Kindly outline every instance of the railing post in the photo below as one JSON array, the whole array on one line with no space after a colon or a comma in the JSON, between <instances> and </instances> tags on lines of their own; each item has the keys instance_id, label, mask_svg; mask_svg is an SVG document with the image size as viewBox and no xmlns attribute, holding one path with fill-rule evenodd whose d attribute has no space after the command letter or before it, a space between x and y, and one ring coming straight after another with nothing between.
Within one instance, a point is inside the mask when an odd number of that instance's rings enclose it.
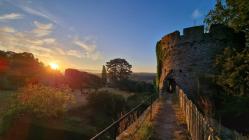
<instances>
[{"instance_id":1,"label":"railing post","mask_svg":"<svg viewBox=\"0 0 249 140\"><path fill-rule=\"evenodd\" d=\"M150 120L152 120L152 105L153 101L152 100L152 96L150 96Z\"/></svg>"},{"instance_id":2,"label":"railing post","mask_svg":"<svg viewBox=\"0 0 249 140\"><path fill-rule=\"evenodd\" d=\"M116 140L117 131L118 127L117 125L119 124L117 123L118 124L115 124L113 132L113 140Z\"/></svg>"}]
</instances>

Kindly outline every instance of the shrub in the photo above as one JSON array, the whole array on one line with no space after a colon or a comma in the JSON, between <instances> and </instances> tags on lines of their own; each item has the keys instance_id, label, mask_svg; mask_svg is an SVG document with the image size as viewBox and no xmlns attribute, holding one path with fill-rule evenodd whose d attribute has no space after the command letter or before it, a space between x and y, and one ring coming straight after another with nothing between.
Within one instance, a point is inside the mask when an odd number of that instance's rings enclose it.
<instances>
[{"instance_id":1,"label":"shrub","mask_svg":"<svg viewBox=\"0 0 249 140\"><path fill-rule=\"evenodd\" d=\"M118 89L123 90L131 92L142 93L154 93L155 91L153 84L144 82L145 81L137 81L126 79L127 80L122 80L118 82L116 82L117 88L120 88Z\"/></svg>"},{"instance_id":2,"label":"shrub","mask_svg":"<svg viewBox=\"0 0 249 140\"><path fill-rule=\"evenodd\" d=\"M113 93L111 93L107 91L99 91L101 92L94 93L90 95L89 94L88 101L89 101L88 104L89 108L91 108L97 114L99 113L105 116L107 116L112 120L114 120L118 118L120 113L124 111L125 107L126 104L125 99L122 95L118 95Z\"/></svg>"},{"instance_id":3,"label":"shrub","mask_svg":"<svg viewBox=\"0 0 249 140\"><path fill-rule=\"evenodd\" d=\"M66 87L64 88L60 88L60 89L42 85L30 85L26 87L25 87L20 90L20 94L18 97L18 101L19 99L21 106L25 107L25 112L30 113L36 117L39 118L44 118L57 117L65 112L69 104L73 103L73 96L70 91L70 89Z\"/></svg>"},{"instance_id":4,"label":"shrub","mask_svg":"<svg viewBox=\"0 0 249 140\"><path fill-rule=\"evenodd\" d=\"M114 121L118 119L122 113L123 112L125 112L126 104L125 97L124 97L121 95L113 93L106 91L100 91L95 93L89 94L88 99L88 104L85 109L84 111L87 112L89 111L89 114L84 117L88 117L89 121L89 125L90 124L95 127L96 132L98 132L100 131L109 125Z\"/></svg>"}]
</instances>

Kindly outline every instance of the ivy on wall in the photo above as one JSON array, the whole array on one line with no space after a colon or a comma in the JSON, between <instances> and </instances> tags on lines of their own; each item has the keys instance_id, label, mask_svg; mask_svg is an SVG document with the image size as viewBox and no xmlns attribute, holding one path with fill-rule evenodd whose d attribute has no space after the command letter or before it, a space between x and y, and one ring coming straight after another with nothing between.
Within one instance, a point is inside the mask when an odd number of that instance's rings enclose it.
<instances>
[{"instance_id":1,"label":"ivy on wall","mask_svg":"<svg viewBox=\"0 0 249 140\"><path fill-rule=\"evenodd\" d=\"M156 84L157 82L157 88L159 88L159 84L162 71L163 62L166 58L166 54L167 54L165 50L163 49L161 41L158 41L156 45L156 49L157 63L157 79Z\"/></svg>"}]
</instances>

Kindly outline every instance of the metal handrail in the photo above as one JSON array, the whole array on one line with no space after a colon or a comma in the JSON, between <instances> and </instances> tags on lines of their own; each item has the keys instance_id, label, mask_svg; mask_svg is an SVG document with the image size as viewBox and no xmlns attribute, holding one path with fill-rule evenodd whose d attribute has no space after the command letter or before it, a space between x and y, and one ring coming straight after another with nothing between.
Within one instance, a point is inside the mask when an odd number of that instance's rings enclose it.
<instances>
[{"instance_id":1,"label":"metal handrail","mask_svg":"<svg viewBox=\"0 0 249 140\"><path fill-rule=\"evenodd\" d=\"M90 139L91 140L96 140L98 139L103 135L113 128L117 127L122 120L123 120L136 111L143 105L149 101L150 101L150 105L149 103L148 107L152 105L153 100L153 96L155 99L155 95L152 95L149 97L141 103L132 109L130 111L120 118L112 123L107 127L100 132ZM115 133L113 139L116 139L116 135Z\"/></svg>"}]
</instances>

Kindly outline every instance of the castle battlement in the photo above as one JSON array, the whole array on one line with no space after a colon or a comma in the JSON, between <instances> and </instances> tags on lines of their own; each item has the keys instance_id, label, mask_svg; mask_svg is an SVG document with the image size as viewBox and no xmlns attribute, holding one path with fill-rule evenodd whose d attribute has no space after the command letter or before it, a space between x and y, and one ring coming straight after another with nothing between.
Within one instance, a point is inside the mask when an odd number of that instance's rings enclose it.
<instances>
[{"instance_id":1,"label":"castle battlement","mask_svg":"<svg viewBox=\"0 0 249 140\"><path fill-rule=\"evenodd\" d=\"M230 47L243 48L245 45L245 37L243 33L238 33L234 31L234 30L223 25L211 25L209 32L204 32L204 26L196 26L183 29L183 35L178 31L173 32L163 37L160 41L158 46L161 47L157 52L160 57L159 65L161 70L159 84L160 89L168 85L164 83L169 79L174 79L177 84L188 93L196 93L198 88L196 83L196 79L203 74L213 74L214 71L213 66L213 62L216 55L222 53L225 47Z\"/></svg>"},{"instance_id":2,"label":"castle battlement","mask_svg":"<svg viewBox=\"0 0 249 140\"><path fill-rule=\"evenodd\" d=\"M204 30L204 26L197 26L186 28L183 29L183 35L180 35L180 33L178 30L169 34L165 35L161 40L161 43L165 45L170 47L186 43L197 42L204 40L227 40L234 37L238 36L239 33L234 33L236 32L232 29L226 26L220 24L216 24L211 26L209 32L205 33Z\"/></svg>"}]
</instances>

